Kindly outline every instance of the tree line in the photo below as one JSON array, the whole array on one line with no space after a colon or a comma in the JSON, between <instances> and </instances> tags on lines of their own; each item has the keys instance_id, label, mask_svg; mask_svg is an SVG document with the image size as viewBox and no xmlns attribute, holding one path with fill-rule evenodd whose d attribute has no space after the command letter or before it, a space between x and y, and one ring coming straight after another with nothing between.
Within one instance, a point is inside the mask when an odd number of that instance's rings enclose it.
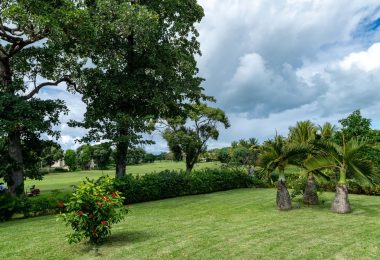
<instances>
[{"instance_id":1,"label":"tree line","mask_svg":"<svg viewBox=\"0 0 380 260\"><path fill-rule=\"evenodd\" d=\"M212 160L218 160L230 167L246 167L247 173L261 179L268 184L277 183L277 207L281 210L289 210L292 206L291 198L286 185L286 168L290 165L297 166L300 170L298 174L305 180L302 186L303 200L305 204L318 204L317 185L315 181L336 183L336 194L332 206L332 211L340 213L346 213L352 211L348 198L348 181L352 181L363 187L372 187L380 182L380 130L371 129L371 120L362 116L360 110L356 110L346 118L339 120L340 126L339 128L327 122L321 126L315 124L310 121L301 121L289 128L289 133L287 137L276 134L274 138L259 144L255 138L233 142L231 146L206 152L203 156ZM272 174L276 171L276 175Z\"/></svg>"}]
</instances>

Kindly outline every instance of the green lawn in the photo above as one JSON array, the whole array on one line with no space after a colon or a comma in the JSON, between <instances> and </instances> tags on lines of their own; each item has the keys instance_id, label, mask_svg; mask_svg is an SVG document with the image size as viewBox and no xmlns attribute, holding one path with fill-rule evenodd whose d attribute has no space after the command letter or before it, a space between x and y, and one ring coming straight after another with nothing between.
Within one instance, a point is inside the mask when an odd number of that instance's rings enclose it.
<instances>
[{"instance_id":1,"label":"green lawn","mask_svg":"<svg viewBox=\"0 0 380 260\"><path fill-rule=\"evenodd\" d=\"M103 175L109 175L113 177L115 173L114 170L98 171L100 170L94 170L92 171L83 171L64 173L50 173L44 176L44 179L40 181L36 180L27 180L25 183L25 187L27 190L33 185L34 185L41 190L43 194L49 193L53 190L59 190L64 192L72 190L71 185L76 185L87 177L94 179L98 178ZM144 174L153 172L157 172L165 170L185 170L185 162L161 161L148 164L135 165L127 166L127 174ZM200 163L196 164L195 169L200 169L217 167L221 163L215 162L210 162L206 163Z\"/></svg>"},{"instance_id":2,"label":"green lawn","mask_svg":"<svg viewBox=\"0 0 380 260\"><path fill-rule=\"evenodd\" d=\"M329 201L322 206L297 208L288 212L279 212L274 208L275 189L241 189L204 195L190 196L132 205L130 213L124 221L114 226L112 238L100 248L100 259L295 259L380 259L380 201L378 197L350 195L354 212L346 215L333 214L329 210L332 193L326 193L322 196ZM94 259L94 253L89 245L85 242L75 245L67 245L64 235L70 230L61 222L57 222L54 216L48 216L0 223L1 236L0 245L2 259Z\"/></svg>"}]
</instances>

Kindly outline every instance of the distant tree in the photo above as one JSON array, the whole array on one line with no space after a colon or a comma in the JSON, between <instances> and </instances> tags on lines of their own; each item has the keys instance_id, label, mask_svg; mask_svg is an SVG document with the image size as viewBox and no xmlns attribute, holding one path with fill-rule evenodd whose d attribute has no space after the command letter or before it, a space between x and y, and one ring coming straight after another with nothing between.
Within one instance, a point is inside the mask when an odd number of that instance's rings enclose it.
<instances>
[{"instance_id":1,"label":"distant tree","mask_svg":"<svg viewBox=\"0 0 380 260\"><path fill-rule=\"evenodd\" d=\"M217 158L221 163L225 163L226 164L230 162L231 158L230 152L230 148L228 147L223 147L225 148L218 149L217 154Z\"/></svg>"},{"instance_id":2,"label":"distant tree","mask_svg":"<svg viewBox=\"0 0 380 260\"><path fill-rule=\"evenodd\" d=\"M207 148L207 141L211 139L217 140L219 135L218 126L219 124L227 128L229 127L229 122L224 112L220 109L210 107L204 104L193 105L188 112L188 117L179 117L168 120L168 128L163 132L163 137L168 143L175 144L185 156L186 166L186 171L191 172L199 157ZM169 148L173 147L171 144Z\"/></svg>"},{"instance_id":3,"label":"distant tree","mask_svg":"<svg viewBox=\"0 0 380 260\"><path fill-rule=\"evenodd\" d=\"M77 156L75 151L73 150L66 150L65 154L64 155L64 159L65 163L69 168L70 171L75 171L77 168Z\"/></svg>"},{"instance_id":4,"label":"distant tree","mask_svg":"<svg viewBox=\"0 0 380 260\"><path fill-rule=\"evenodd\" d=\"M138 148L131 148L127 156L127 164L132 165L140 164L144 159L146 155L146 153L144 149L140 147L136 147Z\"/></svg>"},{"instance_id":5,"label":"distant tree","mask_svg":"<svg viewBox=\"0 0 380 260\"><path fill-rule=\"evenodd\" d=\"M99 169L107 169L107 167L111 162L111 157L112 151L111 144L109 143L101 143L103 144L94 145L91 147L92 153L92 157L95 163Z\"/></svg>"},{"instance_id":6,"label":"distant tree","mask_svg":"<svg viewBox=\"0 0 380 260\"><path fill-rule=\"evenodd\" d=\"M260 152L260 147L256 138L251 138L247 140L242 139L238 142L234 142L231 149L230 150L230 157L231 155L230 164L231 164L248 167L247 168L247 170L249 175L253 175L255 170L255 166L257 165Z\"/></svg>"},{"instance_id":7,"label":"distant tree","mask_svg":"<svg viewBox=\"0 0 380 260\"><path fill-rule=\"evenodd\" d=\"M146 153L143 159L143 162L146 163L152 163L156 160L156 156L155 155L150 153Z\"/></svg>"},{"instance_id":8,"label":"distant tree","mask_svg":"<svg viewBox=\"0 0 380 260\"><path fill-rule=\"evenodd\" d=\"M56 162L64 158L64 153L59 144L53 143L48 143L44 149L43 148L42 161L43 165L46 166L50 167Z\"/></svg>"},{"instance_id":9,"label":"distant tree","mask_svg":"<svg viewBox=\"0 0 380 260\"><path fill-rule=\"evenodd\" d=\"M328 122L327 122L320 126L319 124L318 129L316 139L327 140L332 140L335 135L335 134L337 131L337 127Z\"/></svg>"},{"instance_id":10,"label":"distant tree","mask_svg":"<svg viewBox=\"0 0 380 260\"><path fill-rule=\"evenodd\" d=\"M76 152L77 154L77 163L81 168L83 170L89 170L90 168L92 156L91 157L92 152L91 151L91 146L88 144L86 144L79 147Z\"/></svg>"},{"instance_id":11,"label":"distant tree","mask_svg":"<svg viewBox=\"0 0 380 260\"><path fill-rule=\"evenodd\" d=\"M353 138L357 138L362 137L369 138L371 133L371 120L366 118L362 117L360 110L356 110L353 112L346 118L339 120L339 122L342 126L341 132L342 131L346 140L349 140ZM341 134L338 133L337 137L341 142Z\"/></svg>"}]
</instances>

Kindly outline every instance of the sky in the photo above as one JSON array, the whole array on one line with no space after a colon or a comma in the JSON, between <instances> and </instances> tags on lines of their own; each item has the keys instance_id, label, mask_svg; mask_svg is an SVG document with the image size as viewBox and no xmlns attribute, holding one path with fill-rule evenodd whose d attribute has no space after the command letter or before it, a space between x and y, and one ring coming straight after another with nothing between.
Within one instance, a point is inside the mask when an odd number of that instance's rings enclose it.
<instances>
[{"instance_id":1,"label":"sky","mask_svg":"<svg viewBox=\"0 0 380 260\"><path fill-rule=\"evenodd\" d=\"M218 102L212 105L221 108L227 113L232 126L226 130L222 129L218 141L209 143L209 148L229 146L232 141L254 137L262 141L272 137L277 133L287 135L289 127L302 120L310 120L317 124L322 124L327 121L338 125L338 120L345 117L356 109L360 109L363 116L372 119L373 127L380 128L380 0L222 0L199 0L205 11L205 17L198 26L202 56L197 58L201 76L206 79L203 84L206 94L214 96ZM61 87L53 87L41 91L40 98L58 98L65 100L70 112L67 116L62 116L62 124L57 127L63 132L59 141L64 149L75 148L80 145L74 141L85 134L85 129L75 129L68 127L66 123L69 118L80 120L86 108L78 95L69 94ZM156 140L156 144L146 147L147 151L157 153L168 150L166 144L160 137L159 132L147 137Z\"/></svg>"}]
</instances>

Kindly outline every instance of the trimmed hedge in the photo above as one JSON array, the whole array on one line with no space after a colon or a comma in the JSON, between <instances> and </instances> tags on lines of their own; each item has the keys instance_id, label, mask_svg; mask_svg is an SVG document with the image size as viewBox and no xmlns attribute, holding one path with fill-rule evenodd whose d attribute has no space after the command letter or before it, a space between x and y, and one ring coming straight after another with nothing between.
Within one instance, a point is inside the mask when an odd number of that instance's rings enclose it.
<instances>
[{"instance_id":1,"label":"trimmed hedge","mask_svg":"<svg viewBox=\"0 0 380 260\"><path fill-rule=\"evenodd\" d=\"M188 195L202 194L220 191L242 188L249 188L255 186L260 186L260 182L256 180L252 177L247 175L245 171L233 169L208 169L200 171L194 171L190 173L171 171L168 170L156 173L149 174L141 176L126 175L125 177L115 180L115 189L126 195L125 203L133 203L149 201Z\"/></svg>"},{"instance_id":2,"label":"trimmed hedge","mask_svg":"<svg viewBox=\"0 0 380 260\"><path fill-rule=\"evenodd\" d=\"M138 176L128 175L120 179L115 179L114 184L115 190L121 191L126 198L125 203L133 203L149 201L188 195L208 193L233 189L242 188L248 188L254 186L260 186L261 182L252 177L247 175L245 171L234 169L207 169L200 171L195 171L191 173L171 171L165 171ZM14 197L8 194L0 194L0 221L9 220L15 213L22 214L26 217L53 214L65 211L64 202L68 200L71 194L65 193L54 192L46 196L42 195L35 197Z\"/></svg>"},{"instance_id":3,"label":"trimmed hedge","mask_svg":"<svg viewBox=\"0 0 380 260\"><path fill-rule=\"evenodd\" d=\"M26 196L20 197L15 197L7 193L2 193L0 196L0 221L5 221L11 219L14 214L21 214L25 217L37 216L44 215L55 214L64 211L64 201L67 201L71 194L63 193L52 193L47 196L27 197Z\"/></svg>"}]
</instances>

